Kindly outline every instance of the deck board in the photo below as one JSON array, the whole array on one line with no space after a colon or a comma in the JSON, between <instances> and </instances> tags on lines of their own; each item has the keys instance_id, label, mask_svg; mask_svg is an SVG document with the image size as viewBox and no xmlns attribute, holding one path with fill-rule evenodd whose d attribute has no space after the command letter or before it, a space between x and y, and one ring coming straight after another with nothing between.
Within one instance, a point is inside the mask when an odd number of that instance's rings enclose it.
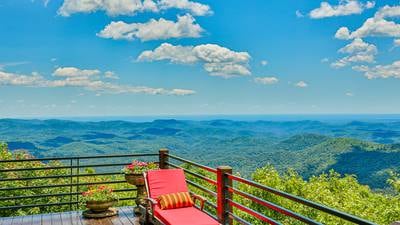
<instances>
[{"instance_id":1,"label":"deck board","mask_svg":"<svg viewBox=\"0 0 400 225\"><path fill-rule=\"evenodd\" d=\"M34 215L15 217L10 217L0 218L0 225L139 225L139 218L134 216L132 207L123 207L119 209L118 216L100 219L89 219L83 218L81 212L68 212L45 214Z\"/></svg>"}]
</instances>

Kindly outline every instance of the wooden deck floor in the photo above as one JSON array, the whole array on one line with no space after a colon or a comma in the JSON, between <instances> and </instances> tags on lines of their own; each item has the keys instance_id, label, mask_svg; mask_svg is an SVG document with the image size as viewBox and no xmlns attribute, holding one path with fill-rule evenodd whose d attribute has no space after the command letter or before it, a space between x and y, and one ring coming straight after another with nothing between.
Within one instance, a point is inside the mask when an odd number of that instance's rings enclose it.
<instances>
[{"instance_id":1,"label":"wooden deck floor","mask_svg":"<svg viewBox=\"0 0 400 225\"><path fill-rule=\"evenodd\" d=\"M81 212L68 212L47 214L43 214L27 216L15 217L10 217L0 218L0 225L139 225L139 218L134 216L133 211L131 207L124 207L117 210L119 211L117 216L101 219L86 219L82 217Z\"/></svg>"}]
</instances>

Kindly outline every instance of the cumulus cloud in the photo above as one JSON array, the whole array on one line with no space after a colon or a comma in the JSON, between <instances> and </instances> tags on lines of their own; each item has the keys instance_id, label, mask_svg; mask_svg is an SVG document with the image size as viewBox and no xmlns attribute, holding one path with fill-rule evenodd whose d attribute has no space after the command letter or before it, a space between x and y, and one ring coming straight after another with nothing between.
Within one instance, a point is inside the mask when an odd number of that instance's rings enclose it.
<instances>
[{"instance_id":1,"label":"cumulus cloud","mask_svg":"<svg viewBox=\"0 0 400 225\"><path fill-rule=\"evenodd\" d=\"M119 79L119 77L114 73L116 72L111 71L107 71L105 72L104 73L104 77L110 79Z\"/></svg>"},{"instance_id":2,"label":"cumulus cloud","mask_svg":"<svg viewBox=\"0 0 400 225\"><path fill-rule=\"evenodd\" d=\"M296 83L295 86L300 88L304 88L308 87L308 84L304 81L300 81Z\"/></svg>"},{"instance_id":3,"label":"cumulus cloud","mask_svg":"<svg viewBox=\"0 0 400 225\"><path fill-rule=\"evenodd\" d=\"M198 37L200 37L203 30L200 25L196 24L194 18L189 14L182 16L178 16L177 22L172 21L161 18L158 20L152 19L145 23L133 23L129 24L122 21L112 22L108 25L101 31L97 35L104 38L110 38L116 40L122 40L120 39L129 40L140 39L141 41L156 40L163 40L171 38Z\"/></svg>"},{"instance_id":4,"label":"cumulus cloud","mask_svg":"<svg viewBox=\"0 0 400 225\"><path fill-rule=\"evenodd\" d=\"M257 83L266 85L270 85L275 84L279 82L279 79L275 77L258 77L253 80Z\"/></svg>"},{"instance_id":5,"label":"cumulus cloud","mask_svg":"<svg viewBox=\"0 0 400 225\"><path fill-rule=\"evenodd\" d=\"M83 72L79 75L76 73L69 73L70 69L65 70L64 68L71 68L69 67L62 68L58 68L53 72L54 76L61 78L59 79L47 79L36 72L31 75L27 75L0 71L0 86L13 86L36 87L48 88L71 87L81 88L99 93L119 94L126 93L139 93L155 95L157 94L164 95L190 95L196 93L192 90L180 89L172 89L170 90L162 88L154 88L143 86L138 86L124 85L106 82L93 75L93 72L86 72L92 70L84 70L78 69L73 71Z\"/></svg>"},{"instance_id":6,"label":"cumulus cloud","mask_svg":"<svg viewBox=\"0 0 400 225\"><path fill-rule=\"evenodd\" d=\"M54 76L65 77L75 77L88 76L99 75L100 73L100 71L96 69L94 70L81 69L74 67L58 67L53 73Z\"/></svg>"},{"instance_id":7,"label":"cumulus cloud","mask_svg":"<svg viewBox=\"0 0 400 225\"><path fill-rule=\"evenodd\" d=\"M341 27L336 33L335 37L339 39L350 39L367 37L371 36L396 37L400 37L400 24L398 24L393 21L388 21L387 18L400 17L400 6L384 6L377 11L373 17L366 20L361 27L356 30L352 32L346 27Z\"/></svg>"},{"instance_id":8,"label":"cumulus cloud","mask_svg":"<svg viewBox=\"0 0 400 225\"><path fill-rule=\"evenodd\" d=\"M210 6L196 2L187 0L160 0L157 5L158 5L160 9L167 9L174 8L186 10L190 12L194 15L199 16L208 15L213 13L210 7Z\"/></svg>"},{"instance_id":9,"label":"cumulus cloud","mask_svg":"<svg viewBox=\"0 0 400 225\"><path fill-rule=\"evenodd\" d=\"M214 44L206 44L194 46L190 46L172 45L168 43L164 43L155 49L142 52L138 57L138 61L157 61L166 60L174 63L187 64L202 63L204 68L210 75L226 77L250 75L251 74L248 68L248 63L250 59L250 55L246 52L236 52L224 47Z\"/></svg>"},{"instance_id":10,"label":"cumulus cloud","mask_svg":"<svg viewBox=\"0 0 400 225\"><path fill-rule=\"evenodd\" d=\"M209 6L201 3L195 2L188 0L64 0L63 5L58 9L58 14L62 16L69 16L75 13L91 13L97 11L105 11L108 15L112 16L125 15L133 15L140 12L158 12L162 10L166 10L171 8L175 8L187 11L194 15L198 16L202 16L212 14L212 12Z\"/></svg>"},{"instance_id":11,"label":"cumulus cloud","mask_svg":"<svg viewBox=\"0 0 400 225\"><path fill-rule=\"evenodd\" d=\"M377 48L375 45L364 42L361 38L355 38L351 43L340 49L337 51L340 53L348 54L348 56L346 56L332 63L331 62L331 66L335 68L339 68L347 66L352 64L353 63L371 63L375 62L375 56L378 52Z\"/></svg>"},{"instance_id":12,"label":"cumulus cloud","mask_svg":"<svg viewBox=\"0 0 400 225\"><path fill-rule=\"evenodd\" d=\"M355 14L361 14L365 9L369 9L374 7L375 6L375 2L369 1L365 3L362 3L357 0L340 0L338 5L331 5L330 3L326 2L321 2L320 7L313 10L309 13L309 16L314 19L319 19L323 18L339 16L343 16Z\"/></svg>"},{"instance_id":13,"label":"cumulus cloud","mask_svg":"<svg viewBox=\"0 0 400 225\"><path fill-rule=\"evenodd\" d=\"M366 65L358 66L354 66L353 69L360 72L363 72L365 76L369 79L384 78L395 78L400 79L400 61L396 61L391 64L387 65L378 65L373 67L365 66Z\"/></svg>"}]
</instances>

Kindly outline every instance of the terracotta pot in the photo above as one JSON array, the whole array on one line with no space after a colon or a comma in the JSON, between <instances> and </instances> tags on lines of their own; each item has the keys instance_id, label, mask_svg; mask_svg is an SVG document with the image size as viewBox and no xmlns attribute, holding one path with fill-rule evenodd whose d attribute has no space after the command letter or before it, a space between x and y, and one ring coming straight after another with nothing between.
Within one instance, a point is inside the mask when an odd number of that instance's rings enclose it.
<instances>
[{"instance_id":1,"label":"terracotta pot","mask_svg":"<svg viewBox=\"0 0 400 225\"><path fill-rule=\"evenodd\" d=\"M86 203L86 207L92 211L98 213L104 212L106 211L115 204L115 200L110 200L106 201L87 201Z\"/></svg>"},{"instance_id":2,"label":"terracotta pot","mask_svg":"<svg viewBox=\"0 0 400 225\"><path fill-rule=\"evenodd\" d=\"M136 186L144 186L145 183L144 180L143 174L125 174L125 178L128 183Z\"/></svg>"}]
</instances>

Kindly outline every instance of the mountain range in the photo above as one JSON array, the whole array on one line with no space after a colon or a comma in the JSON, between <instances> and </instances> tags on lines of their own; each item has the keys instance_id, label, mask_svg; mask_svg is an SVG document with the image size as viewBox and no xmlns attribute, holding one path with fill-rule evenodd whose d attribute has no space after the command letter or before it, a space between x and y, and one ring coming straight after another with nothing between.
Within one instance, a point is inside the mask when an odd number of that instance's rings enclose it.
<instances>
[{"instance_id":1,"label":"mountain range","mask_svg":"<svg viewBox=\"0 0 400 225\"><path fill-rule=\"evenodd\" d=\"M65 156L129 153L142 152L156 152L161 148L167 147L172 153L210 166L231 165L235 171L244 176L249 176L256 168L270 164L282 172L288 169L293 169L306 178L326 172L332 169L342 174L354 174L362 184L366 184L375 189L382 189L387 187L386 181L389 170L400 171L400 122L395 121L378 123L379 122L351 121L344 123L333 123L309 120L295 121L243 121L221 120L198 121L184 120L155 120L150 122L105 121L101 122L91 122L60 120L34 120L0 119L0 141L6 142L11 150L26 150L36 157Z\"/></svg>"}]
</instances>

